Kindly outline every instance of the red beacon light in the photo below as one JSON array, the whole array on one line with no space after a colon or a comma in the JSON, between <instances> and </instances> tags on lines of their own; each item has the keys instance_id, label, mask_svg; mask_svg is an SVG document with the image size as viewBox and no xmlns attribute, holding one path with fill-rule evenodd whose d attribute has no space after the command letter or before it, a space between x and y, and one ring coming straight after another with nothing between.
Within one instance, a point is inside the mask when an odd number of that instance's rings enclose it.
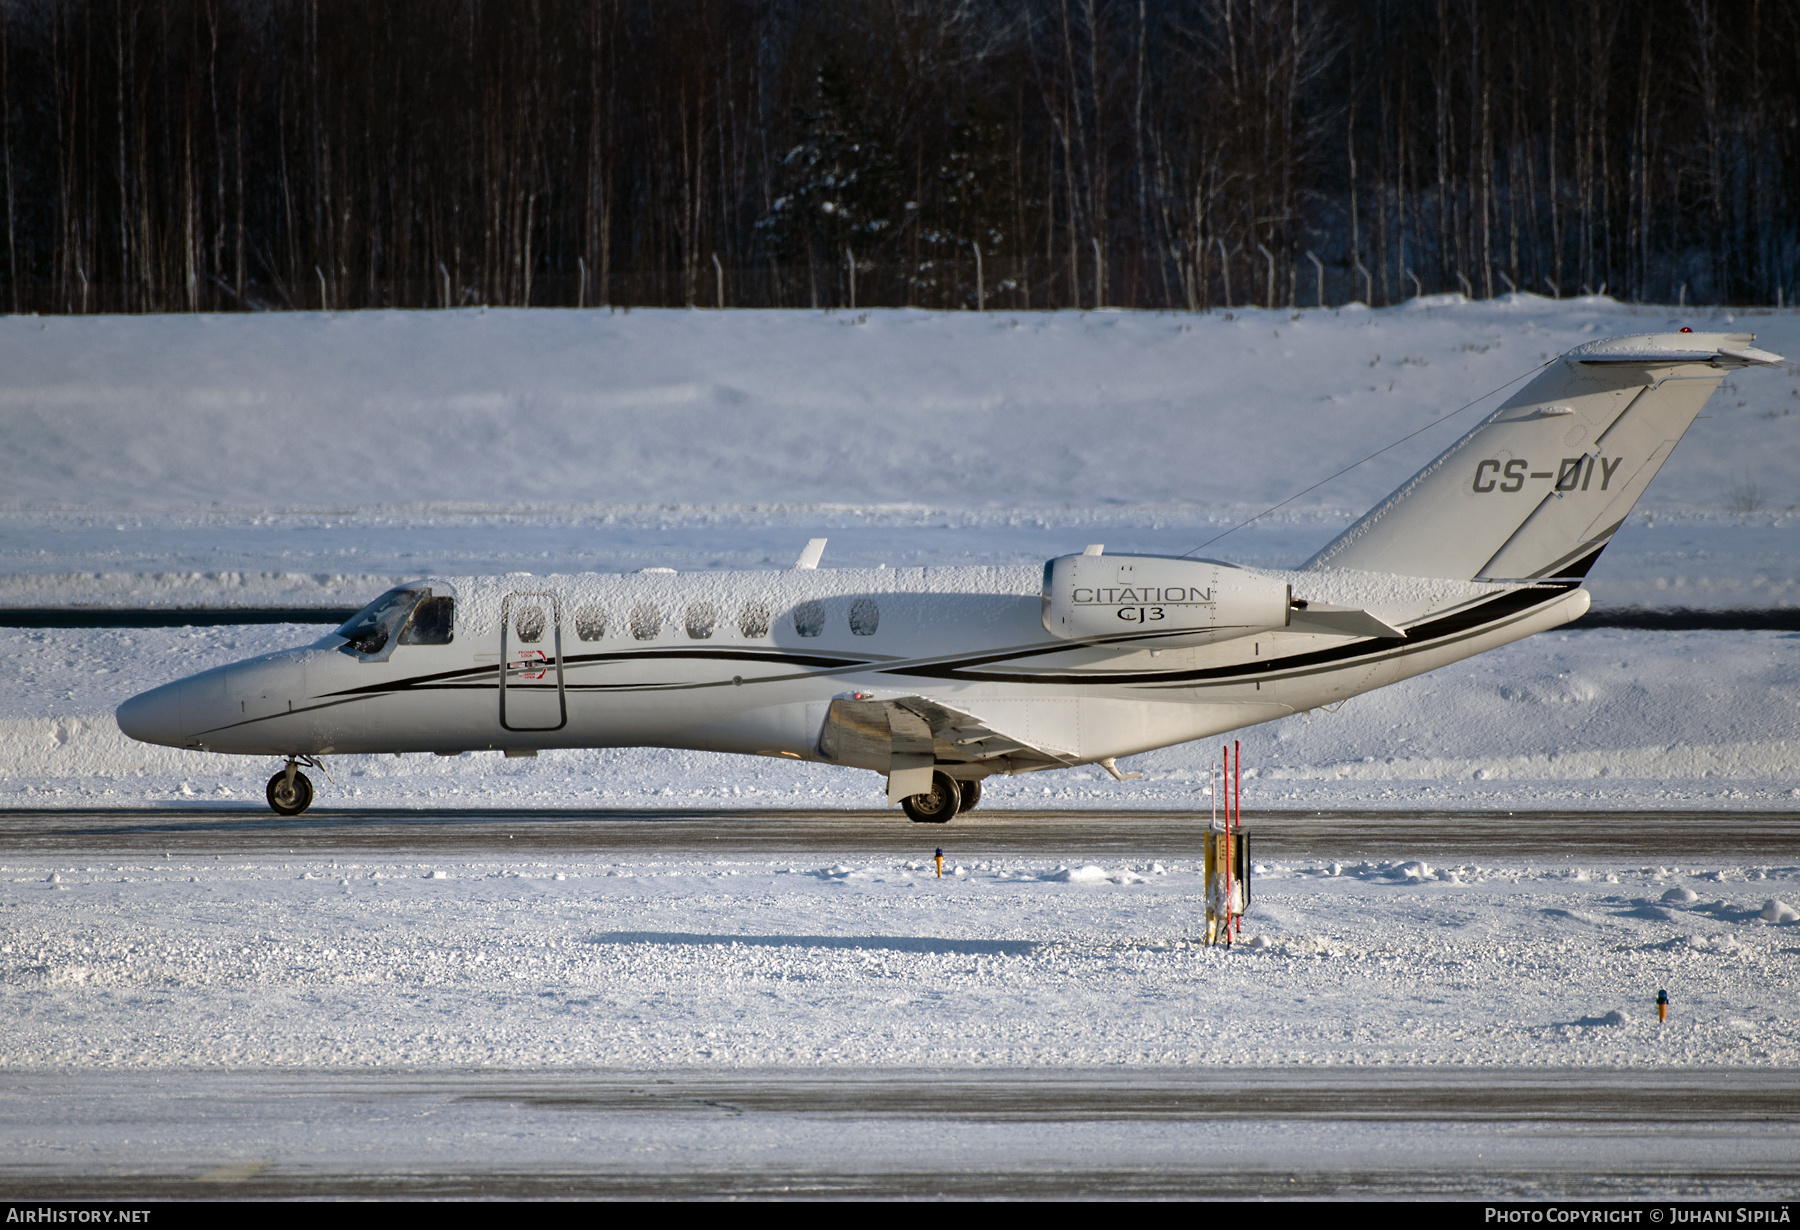
<instances>
[{"instance_id":1,"label":"red beacon light","mask_svg":"<svg viewBox=\"0 0 1800 1230\"><path fill-rule=\"evenodd\" d=\"M1691 333L1692 331L1691 327L1684 326L1680 330L1681 333Z\"/></svg>"}]
</instances>

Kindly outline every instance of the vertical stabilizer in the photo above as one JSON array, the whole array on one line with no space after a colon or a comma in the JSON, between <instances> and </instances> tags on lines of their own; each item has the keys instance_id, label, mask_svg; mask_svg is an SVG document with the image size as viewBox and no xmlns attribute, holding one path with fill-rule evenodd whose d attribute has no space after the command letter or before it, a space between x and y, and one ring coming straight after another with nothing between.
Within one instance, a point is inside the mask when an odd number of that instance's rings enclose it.
<instances>
[{"instance_id":1,"label":"vertical stabilizer","mask_svg":"<svg viewBox=\"0 0 1800 1230\"><path fill-rule=\"evenodd\" d=\"M1753 334L1673 333L1618 338L1581 345L1546 367L1525 388L1317 554L1305 567L1350 569L1424 577L1495 580L1582 576L1619 527L1729 369L1781 362L1781 357L1753 348Z\"/></svg>"}]
</instances>

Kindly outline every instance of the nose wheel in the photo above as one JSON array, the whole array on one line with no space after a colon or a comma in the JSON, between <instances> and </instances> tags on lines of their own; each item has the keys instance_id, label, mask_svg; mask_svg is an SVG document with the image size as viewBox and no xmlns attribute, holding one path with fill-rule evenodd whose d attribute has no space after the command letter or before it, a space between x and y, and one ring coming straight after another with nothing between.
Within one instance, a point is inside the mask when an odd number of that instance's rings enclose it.
<instances>
[{"instance_id":1,"label":"nose wheel","mask_svg":"<svg viewBox=\"0 0 1800 1230\"><path fill-rule=\"evenodd\" d=\"M306 811L313 801L314 791L309 778L298 770L298 761L290 760L286 768L278 772L269 780L266 791L267 802L278 815L289 816L298 815Z\"/></svg>"}]
</instances>

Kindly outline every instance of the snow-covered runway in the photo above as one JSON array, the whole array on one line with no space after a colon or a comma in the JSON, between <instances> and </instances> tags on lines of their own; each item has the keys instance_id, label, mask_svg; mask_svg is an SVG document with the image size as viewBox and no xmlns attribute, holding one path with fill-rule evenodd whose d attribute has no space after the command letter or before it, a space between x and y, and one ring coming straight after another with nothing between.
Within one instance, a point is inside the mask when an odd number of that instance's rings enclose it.
<instances>
[{"instance_id":1,"label":"snow-covered runway","mask_svg":"<svg viewBox=\"0 0 1800 1230\"><path fill-rule=\"evenodd\" d=\"M1785 1198L1791 1191L1800 1082L1791 1072L1648 1073L1621 1070L1429 1071L1091 1069L979 1071L698 1072L182 1073L10 1078L0 1093L0 1198L424 1197L1216 1197Z\"/></svg>"},{"instance_id":2,"label":"snow-covered runway","mask_svg":"<svg viewBox=\"0 0 1800 1230\"><path fill-rule=\"evenodd\" d=\"M858 852L559 854L543 848L433 851L414 825L410 853L275 854L282 833L265 830L260 853L65 851L0 864L0 1157L0 1194L16 1198L238 1195L1144 1195L1785 1196L1800 1161L1799 863L1685 859L1655 863L1281 857L1261 866L1247 941L1228 951L1197 946L1199 870L1165 820L1164 835L1104 861L953 853L940 880L928 859ZM1038 828L1034 844L1080 845L1071 829ZM1656 1022L1656 990L1674 1001L1668 1024ZM106 819L63 815L65 828Z\"/></svg>"},{"instance_id":3,"label":"snow-covered runway","mask_svg":"<svg viewBox=\"0 0 1800 1230\"><path fill-rule=\"evenodd\" d=\"M317 807L298 817L277 817L249 803L215 803L204 806L0 812L0 850L45 857L268 855L440 857L666 858L731 857L735 859L885 857L905 860L942 845L956 858L1179 859L1198 852L1207 816L1189 810L987 809L961 814L947 827L915 825L898 810L800 810L760 808L509 808L505 810ZM1274 811L1254 809L1243 813L1259 859L1401 859L1419 856L1450 863L1507 858L1612 864L1624 860L1786 862L1800 859L1800 814L1673 811L1609 812L1393 810Z\"/></svg>"}]
</instances>

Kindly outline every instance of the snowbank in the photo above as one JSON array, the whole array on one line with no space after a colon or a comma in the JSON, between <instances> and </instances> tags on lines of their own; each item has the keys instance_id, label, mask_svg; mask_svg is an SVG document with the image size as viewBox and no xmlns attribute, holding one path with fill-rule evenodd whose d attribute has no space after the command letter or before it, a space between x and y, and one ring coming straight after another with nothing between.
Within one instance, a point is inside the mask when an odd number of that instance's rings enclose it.
<instances>
[{"instance_id":1,"label":"snowbank","mask_svg":"<svg viewBox=\"0 0 1800 1230\"><path fill-rule=\"evenodd\" d=\"M531 311L1 319L0 604L355 604L401 576L786 565L809 536L830 535L830 564L1032 563L1099 540L1118 550L1180 553L1584 340L1680 325L1756 330L1766 346L1800 356L1800 312L1706 313L1524 296L1470 304L1453 297L1378 311L1055 314ZM1800 601L1792 510L1800 501L1800 365L1731 375L1592 577L1601 605L1775 606ZM1479 417L1479 405L1225 539L1208 553L1271 567L1300 562Z\"/></svg>"},{"instance_id":2,"label":"snowbank","mask_svg":"<svg viewBox=\"0 0 1800 1230\"><path fill-rule=\"evenodd\" d=\"M1027 314L914 312L486 311L0 319L0 422L9 445L0 461L0 489L10 507L362 509L378 505L653 503L698 504L888 502L1017 507L1170 502L1216 509L1268 504L1595 336L1731 324L1800 362L1800 314L1677 312L1594 299L1553 301L1527 295L1475 303L1443 301L1375 312L1242 310L1207 315L1104 312ZM1792 369L1738 374L1649 495L1649 508L1717 508L1748 473L1773 507L1800 503L1797 376ZM1362 511L1468 424L1456 419L1307 499L1302 506Z\"/></svg>"}]
</instances>

